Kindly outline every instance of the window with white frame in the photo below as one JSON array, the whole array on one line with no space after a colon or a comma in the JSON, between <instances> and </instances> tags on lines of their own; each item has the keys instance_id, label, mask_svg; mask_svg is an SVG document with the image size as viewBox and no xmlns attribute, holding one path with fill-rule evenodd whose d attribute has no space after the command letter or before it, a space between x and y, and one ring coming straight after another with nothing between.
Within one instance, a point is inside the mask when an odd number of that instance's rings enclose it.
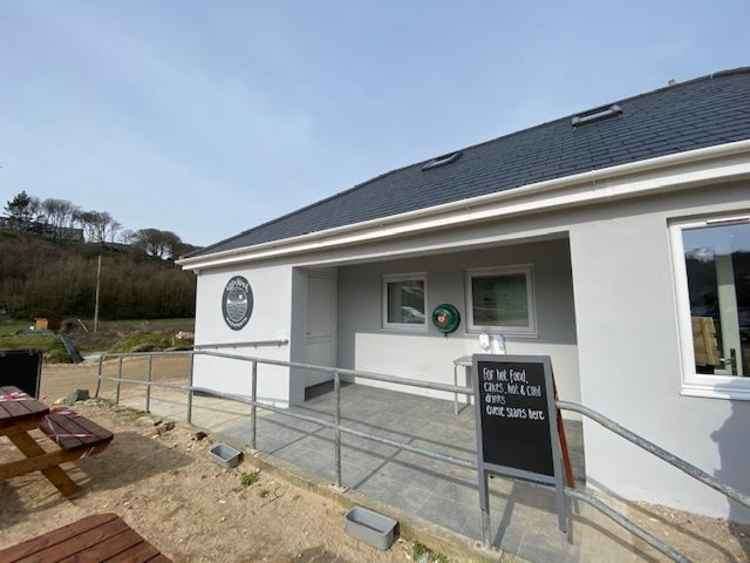
<instances>
[{"instance_id":1,"label":"window with white frame","mask_svg":"<svg viewBox=\"0 0 750 563\"><path fill-rule=\"evenodd\" d=\"M478 331L529 336L537 336L533 284L533 267L529 265L522 265L472 270L466 273L467 311L467 326L470 331Z\"/></svg>"},{"instance_id":2,"label":"window with white frame","mask_svg":"<svg viewBox=\"0 0 750 563\"><path fill-rule=\"evenodd\" d=\"M705 218L674 223L670 225L673 252L683 369L683 394L723 398L750 399L750 214Z\"/></svg>"},{"instance_id":3,"label":"window with white frame","mask_svg":"<svg viewBox=\"0 0 750 563\"><path fill-rule=\"evenodd\" d=\"M383 327L388 328L427 329L427 301L426 274L399 274L397 275L388 275L383 277Z\"/></svg>"}]
</instances>

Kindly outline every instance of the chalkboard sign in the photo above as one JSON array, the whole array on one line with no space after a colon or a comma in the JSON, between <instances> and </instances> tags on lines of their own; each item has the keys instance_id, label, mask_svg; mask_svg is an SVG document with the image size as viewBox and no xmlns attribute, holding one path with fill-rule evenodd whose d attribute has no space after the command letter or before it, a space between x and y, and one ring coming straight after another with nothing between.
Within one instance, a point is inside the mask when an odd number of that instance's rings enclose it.
<instances>
[{"instance_id":1,"label":"chalkboard sign","mask_svg":"<svg viewBox=\"0 0 750 563\"><path fill-rule=\"evenodd\" d=\"M491 471L516 477L520 477L551 484L556 476L557 458L557 422L550 360L547 356L475 355L474 368L477 397L475 401L479 434L478 445L483 462Z\"/></svg>"},{"instance_id":2,"label":"chalkboard sign","mask_svg":"<svg viewBox=\"0 0 750 563\"><path fill-rule=\"evenodd\" d=\"M473 384L475 396L478 477L482 540L485 545L490 544L490 507L487 477L489 473L527 480L555 487L560 531L568 532L568 507L565 499L561 441L558 426L562 427L555 401L555 391L550 356L489 355L478 354L473 356Z\"/></svg>"}]
</instances>

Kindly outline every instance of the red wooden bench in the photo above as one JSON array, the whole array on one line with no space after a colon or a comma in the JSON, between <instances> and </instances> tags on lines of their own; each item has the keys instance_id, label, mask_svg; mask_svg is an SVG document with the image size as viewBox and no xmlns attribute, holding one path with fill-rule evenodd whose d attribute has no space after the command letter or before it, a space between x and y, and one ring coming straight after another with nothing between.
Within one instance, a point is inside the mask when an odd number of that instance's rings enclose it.
<instances>
[{"instance_id":1,"label":"red wooden bench","mask_svg":"<svg viewBox=\"0 0 750 563\"><path fill-rule=\"evenodd\" d=\"M89 516L66 526L7 548L0 551L0 562L9 563L28 561L54 563L62 561L101 562L99 561L137 563L141 562L168 563L172 561L132 529L115 514L109 513Z\"/></svg>"},{"instance_id":2,"label":"red wooden bench","mask_svg":"<svg viewBox=\"0 0 750 563\"><path fill-rule=\"evenodd\" d=\"M70 496L77 490L77 486L59 466L63 463L75 461L87 455L97 453L106 448L113 438L112 433L67 408L59 408L51 412L46 405L14 387L0 387L0 436L7 436L16 447L25 455L26 459L4 463L0 463L0 480L8 479L35 471L41 471L48 480L65 496ZM60 450L49 452L45 451L28 432L37 428L58 444Z\"/></svg>"}]
</instances>

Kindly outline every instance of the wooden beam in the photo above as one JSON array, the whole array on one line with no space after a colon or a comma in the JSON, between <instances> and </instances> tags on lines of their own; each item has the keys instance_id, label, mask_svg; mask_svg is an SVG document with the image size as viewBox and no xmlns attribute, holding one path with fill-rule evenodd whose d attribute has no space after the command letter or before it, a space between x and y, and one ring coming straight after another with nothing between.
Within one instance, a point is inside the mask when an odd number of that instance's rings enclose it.
<instances>
[{"instance_id":1,"label":"wooden beam","mask_svg":"<svg viewBox=\"0 0 750 563\"><path fill-rule=\"evenodd\" d=\"M41 471L46 478L65 496L70 496L76 492L78 487L59 466L62 463L79 459L84 453L84 449L69 451L61 450L50 453L45 452L27 432L15 432L7 436L13 443L28 458L26 459L0 465L0 480L8 479L35 471Z\"/></svg>"}]
</instances>

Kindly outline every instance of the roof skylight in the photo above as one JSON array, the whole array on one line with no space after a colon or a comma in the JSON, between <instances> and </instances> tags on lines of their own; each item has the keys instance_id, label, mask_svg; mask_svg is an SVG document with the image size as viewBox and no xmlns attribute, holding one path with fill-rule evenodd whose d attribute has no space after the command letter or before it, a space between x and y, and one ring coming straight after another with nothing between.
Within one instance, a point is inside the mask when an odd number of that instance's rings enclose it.
<instances>
[{"instance_id":1,"label":"roof skylight","mask_svg":"<svg viewBox=\"0 0 750 563\"><path fill-rule=\"evenodd\" d=\"M600 107L577 115L572 118L571 121L572 126L575 127L620 115L624 112L618 104L611 104L613 105Z\"/></svg>"},{"instance_id":2,"label":"roof skylight","mask_svg":"<svg viewBox=\"0 0 750 563\"><path fill-rule=\"evenodd\" d=\"M462 151L458 151L439 156L426 163L422 167L422 171L426 170L454 162L459 159L462 155Z\"/></svg>"}]
</instances>

